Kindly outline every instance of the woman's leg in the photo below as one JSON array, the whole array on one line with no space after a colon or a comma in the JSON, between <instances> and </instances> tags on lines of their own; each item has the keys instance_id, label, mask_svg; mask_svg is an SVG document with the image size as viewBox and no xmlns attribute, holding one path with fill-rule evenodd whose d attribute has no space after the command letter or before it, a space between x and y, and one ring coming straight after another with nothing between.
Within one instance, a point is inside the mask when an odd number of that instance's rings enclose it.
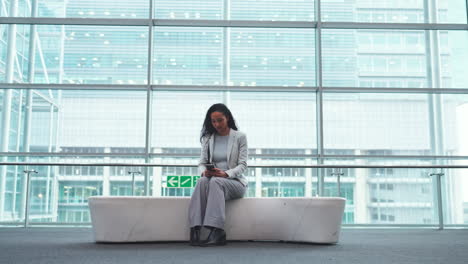
<instances>
[{"instance_id":1,"label":"woman's leg","mask_svg":"<svg viewBox=\"0 0 468 264\"><path fill-rule=\"evenodd\" d=\"M198 226L202 226L205 214L208 195L208 190L209 186L210 178L206 177L202 177L198 179L195 189L192 194L192 195L189 207L189 226L192 227Z\"/></svg>"},{"instance_id":2,"label":"woman's leg","mask_svg":"<svg viewBox=\"0 0 468 264\"><path fill-rule=\"evenodd\" d=\"M206 203L206 210L204 215L203 226L209 226L224 229L225 215L225 201L240 198L244 195L246 188L243 184L236 180L224 178L217 177L213 177L209 182L208 195Z\"/></svg>"}]
</instances>

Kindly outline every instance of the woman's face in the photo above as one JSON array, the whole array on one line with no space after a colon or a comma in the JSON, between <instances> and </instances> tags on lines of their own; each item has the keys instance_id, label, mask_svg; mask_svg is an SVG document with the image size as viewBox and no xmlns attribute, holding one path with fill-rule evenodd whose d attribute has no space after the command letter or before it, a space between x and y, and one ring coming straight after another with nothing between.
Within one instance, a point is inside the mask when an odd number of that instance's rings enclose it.
<instances>
[{"instance_id":1,"label":"woman's face","mask_svg":"<svg viewBox=\"0 0 468 264\"><path fill-rule=\"evenodd\" d=\"M214 112L212 113L211 114L211 122L213 126L217 131L218 133L222 135L226 134L229 130L228 123L228 119L223 113L219 112Z\"/></svg>"}]
</instances>

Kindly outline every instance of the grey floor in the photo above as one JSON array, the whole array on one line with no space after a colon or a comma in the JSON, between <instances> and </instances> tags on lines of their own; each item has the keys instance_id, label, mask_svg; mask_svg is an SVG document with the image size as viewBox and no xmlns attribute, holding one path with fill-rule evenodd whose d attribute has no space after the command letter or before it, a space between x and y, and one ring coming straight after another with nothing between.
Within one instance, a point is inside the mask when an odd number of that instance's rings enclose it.
<instances>
[{"instance_id":1,"label":"grey floor","mask_svg":"<svg viewBox=\"0 0 468 264\"><path fill-rule=\"evenodd\" d=\"M111 263L115 264L126 263L217 263L285 263L370 263L374 264L399 263L468 263L468 230L418 230L394 229L386 230L364 229L344 229L341 234L340 241L337 245L299 244L274 242L230 242L227 246L208 248L192 247L180 242L164 243L108 244L97 244L93 242L92 232L91 228L64 228L37 227L33 228L0 228L0 264L42 263L46 264L65 263L69 264L76 263Z\"/></svg>"}]
</instances>

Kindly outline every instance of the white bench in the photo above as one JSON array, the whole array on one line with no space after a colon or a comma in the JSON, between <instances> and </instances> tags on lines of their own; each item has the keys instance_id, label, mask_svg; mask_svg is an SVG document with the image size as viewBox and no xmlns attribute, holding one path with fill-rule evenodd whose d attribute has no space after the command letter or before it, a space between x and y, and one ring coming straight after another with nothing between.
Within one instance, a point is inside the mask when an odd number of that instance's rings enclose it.
<instances>
[{"instance_id":1,"label":"white bench","mask_svg":"<svg viewBox=\"0 0 468 264\"><path fill-rule=\"evenodd\" d=\"M229 201L226 205L226 216L225 229L228 240L275 240L320 243L338 243L346 199L338 197L315 197L313 198L245 198ZM185 241L189 240L188 209L190 198L186 197L164 197L97 196L88 198L95 240L97 242L138 242L161 241Z\"/></svg>"}]
</instances>

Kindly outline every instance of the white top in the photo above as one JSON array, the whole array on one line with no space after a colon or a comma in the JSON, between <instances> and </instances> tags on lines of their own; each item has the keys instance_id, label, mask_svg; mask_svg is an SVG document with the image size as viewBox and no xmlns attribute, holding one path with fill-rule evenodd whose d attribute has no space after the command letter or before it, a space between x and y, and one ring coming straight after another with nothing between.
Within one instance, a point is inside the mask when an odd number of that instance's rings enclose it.
<instances>
[{"instance_id":1,"label":"white top","mask_svg":"<svg viewBox=\"0 0 468 264\"><path fill-rule=\"evenodd\" d=\"M214 141L212 162L214 163L215 167L220 169L224 171L228 170L227 157L227 151L229 135L224 136L216 135L215 136Z\"/></svg>"}]
</instances>

